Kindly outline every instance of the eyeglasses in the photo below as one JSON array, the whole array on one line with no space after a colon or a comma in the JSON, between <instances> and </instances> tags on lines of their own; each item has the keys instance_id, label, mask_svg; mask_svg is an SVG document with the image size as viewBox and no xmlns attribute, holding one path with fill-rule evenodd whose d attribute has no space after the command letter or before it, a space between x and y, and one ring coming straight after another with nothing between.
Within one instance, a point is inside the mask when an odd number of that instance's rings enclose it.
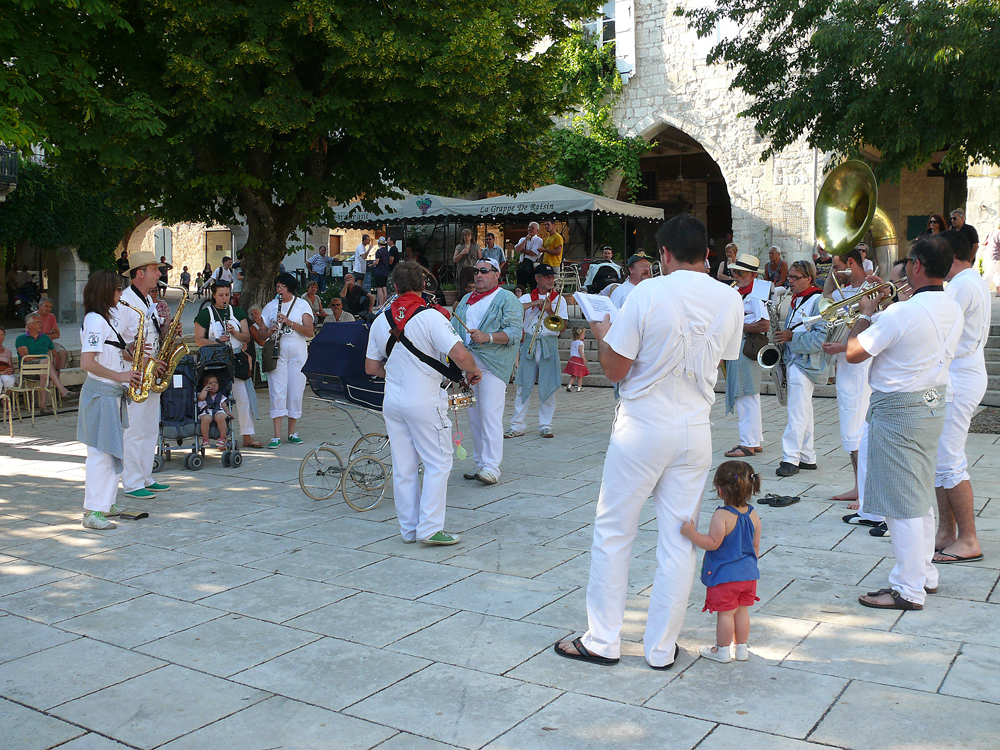
<instances>
[{"instance_id":1,"label":"eyeglasses","mask_svg":"<svg viewBox=\"0 0 1000 750\"><path fill-rule=\"evenodd\" d=\"M808 277L797 275L788 274L787 279L794 281L801 280Z\"/></svg>"},{"instance_id":2,"label":"eyeglasses","mask_svg":"<svg viewBox=\"0 0 1000 750\"><path fill-rule=\"evenodd\" d=\"M475 274L485 274L490 273L496 270L492 268L477 268L473 269Z\"/></svg>"}]
</instances>

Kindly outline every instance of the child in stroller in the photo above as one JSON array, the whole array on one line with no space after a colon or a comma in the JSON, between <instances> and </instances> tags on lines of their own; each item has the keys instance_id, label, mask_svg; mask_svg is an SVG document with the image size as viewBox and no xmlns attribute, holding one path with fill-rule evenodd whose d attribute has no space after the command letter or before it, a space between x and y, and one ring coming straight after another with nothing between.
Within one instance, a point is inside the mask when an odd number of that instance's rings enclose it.
<instances>
[{"instance_id":1,"label":"child in stroller","mask_svg":"<svg viewBox=\"0 0 1000 750\"><path fill-rule=\"evenodd\" d=\"M219 391L219 379L209 371L204 374L198 395L198 412L202 437L205 444L210 445L210 426L214 421L219 433L219 437L214 446L221 450L225 450L227 443L228 423L232 420L232 416L227 397Z\"/></svg>"}]
</instances>

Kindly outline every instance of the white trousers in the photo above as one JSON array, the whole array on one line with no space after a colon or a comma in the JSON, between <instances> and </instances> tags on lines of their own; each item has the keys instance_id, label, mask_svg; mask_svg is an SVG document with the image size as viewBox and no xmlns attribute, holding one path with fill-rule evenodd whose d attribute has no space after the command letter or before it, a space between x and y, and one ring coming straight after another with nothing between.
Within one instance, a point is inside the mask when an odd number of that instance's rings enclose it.
<instances>
[{"instance_id":1,"label":"white trousers","mask_svg":"<svg viewBox=\"0 0 1000 750\"><path fill-rule=\"evenodd\" d=\"M160 415L160 394L151 392L143 403L127 402L129 426L124 432L124 450L122 480L122 488L127 492L142 489L154 483L152 475L153 461L158 442Z\"/></svg>"},{"instance_id":2,"label":"white trousers","mask_svg":"<svg viewBox=\"0 0 1000 750\"><path fill-rule=\"evenodd\" d=\"M118 489L119 475L114 472L114 460L112 455L91 446L87 446L84 509L90 511L109 512L115 501Z\"/></svg>"},{"instance_id":3,"label":"white trousers","mask_svg":"<svg viewBox=\"0 0 1000 750\"><path fill-rule=\"evenodd\" d=\"M836 378L837 399L841 437L844 450L849 453L859 450L871 393L868 378L871 358L864 363L853 365L848 363L838 355Z\"/></svg>"},{"instance_id":4,"label":"white trousers","mask_svg":"<svg viewBox=\"0 0 1000 750\"><path fill-rule=\"evenodd\" d=\"M522 394L522 388L518 385L514 403L514 415L510 425L512 429L523 432L526 428L528 409L531 391L534 386L530 387ZM553 418L556 405L556 395L554 392L549 398L541 402L539 408L539 429L551 428Z\"/></svg>"},{"instance_id":5,"label":"white trousers","mask_svg":"<svg viewBox=\"0 0 1000 750\"><path fill-rule=\"evenodd\" d=\"M473 440L473 459L478 470L491 472L499 478L500 474L500 465L503 455L503 415L507 384L490 372L477 357L476 362L484 378L473 388L477 401L467 412Z\"/></svg>"},{"instance_id":6,"label":"white trousers","mask_svg":"<svg viewBox=\"0 0 1000 750\"><path fill-rule=\"evenodd\" d=\"M304 392L308 379L301 373L307 357L303 354L287 360L283 354L278 360L276 368L268 374L268 387L270 399L270 418L287 417L297 419L301 417Z\"/></svg>"},{"instance_id":7,"label":"white trousers","mask_svg":"<svg viewBox=\"0 0 1000 750\"><path fill-rule=\"evenodd\" d=\"M587 597L588 630L583 637L583 645L592 652L610 658L619 657L632 549L643 505L652 493L658 522L657 567L653 583L644 638L644 654L649 664L660 667L673 662L675 642L681 630L695 574L696 556L694 545L680 534L680 525L692 516L697 521L700 502L711 461L711 432L707 408L692 415L683 405L704 404L704 396L670 376L645 397L620 401L605 462L595 522Z\"/></svg>"},{"instance_id":8,"label":"white trousers","mask_svg":"<svg viewBox=\"0 0 1000 750\"><path fill-rule=\"evenodd\" d=\"M415 399L405 404L386 401L383 407L383 415L391 448L394 498L402 535L407 540L427 538L444 529L447 484L453 463L451 423L448 417L446 396L442 395L437 403L414 403ZM424 464L423 484L421 489L418 468L420 461Z\"/></svg>"},{"instance_id":9,"label":"white trousers","mask_svg":"<svg viewBox=\"0 0 1000 750\"><path fill-rule=\"evenodd\" d=\"M736 397L735 404L738 419L739 437L740 445L744 447L760 447L763 439L761 404L759 393Z\"/></svg>"},{"instance_id":10,"label":"white trousers","mask_svg":"<svg viewBox=\"0 0 1000 750\"><path fill-rule=\"evenodd\" d=\"M252 387L252 383L248 386L248 382L244 380L234 379L232 390L233 397L236 403L239 424L242 435L253 436L255 429L255 422L250 408L249 397L247 393L247 388Z\"/></svg>"},{"instance_id":11,"label":"white trousers","mask_svg":"<svg viewBox=\"0 0 1000 750\"><path fill-rule=\"evenodd\" d=\"M816 463L816 454L814 448L814 419L812 399L814 388L814 384L801 369L793 365L787 368L787 425L782 437L783 461L796 465L803 463Z\"/></svg>"},{"instance_id":12,"label":"white trousers","mask_svg":"<svg viewBox=\"0 0 1000 750\"><path fill-rule=\"evenodd\" d=\"M862 436L859 447L858 460L858 477L859 509L857 513L863 519L876 522L882 522L886 520L883 516L867 513L865 510L865 484L867 472L867 462L869 435L869 428L867 422L865 421L862 428Z\"/></svg>"},{"instance_id":13,"label":"white trousers","mask_svg":"<svg viewBox=\"0 0 1000 750\"><path fill-rule=\"evenodd\" d=\"M977 368L961 370L954 369L949 372L949 393L954 399L946 404L945 421L938 448L935 476L935 486L950 489L955 487L963 481L971 479L967 469L968 464L965 451L965 447L971 420L986 390L987 380L986 370Z\"/></svg>"},{"instance_id":14,"label":"white trousers","mask_svg":"<svg viewBox=\"0 0 1000 750\"><path fill-rule=\"evenodd\" d=\"M923 604L926 597L924 587L937 588L939 580L938 572L932 562L935 551L936 522L933 508L921 517L904 519L886 518L896 562L889 576L890 587L898 592L904 598L916 604Z\"/></svg>"}]
</instances>

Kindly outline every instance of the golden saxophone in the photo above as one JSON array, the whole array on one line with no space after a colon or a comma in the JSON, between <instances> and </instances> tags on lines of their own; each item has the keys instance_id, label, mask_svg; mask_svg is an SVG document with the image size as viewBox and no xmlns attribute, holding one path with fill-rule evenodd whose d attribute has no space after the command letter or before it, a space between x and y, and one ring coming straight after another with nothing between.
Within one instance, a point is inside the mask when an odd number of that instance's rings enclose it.
<instances>
[{"instance_id":1,"label":"golden saxophone","mask_svg":"<svg viewBox=\"0 0 1000 750\"><path fill-rule=\"evenodd\" d=\"M157 359L165 363L166 367L161 375L156 375L157 364L151 361L152 368L151 383L151 390L156 393L163 393L169 386L174 372L180 360L189 353L187 345L180 336L181 322L181 314L188 300L188 293L183 287L170 285L166 288L180 289L182 298L172 319L171 325L161 344Z\"/></svg>"},{"instance_id":2,"label":"golden saxophone","mask_svg":"<svg viewBox=\"0 0 1000 750\"><path fill-rule=\"evenodd\" d=\"M146 313L125 301L119 301L119 304L132 310L139 315L139 322L133 351L131 371L142 373L143 379L139 386L127 386L126 391L127 395L133 402L140 403L146 400L149 394L149 386L146 382L146 372L143 366L145 334Z\"/></svg>"}]
</instances>

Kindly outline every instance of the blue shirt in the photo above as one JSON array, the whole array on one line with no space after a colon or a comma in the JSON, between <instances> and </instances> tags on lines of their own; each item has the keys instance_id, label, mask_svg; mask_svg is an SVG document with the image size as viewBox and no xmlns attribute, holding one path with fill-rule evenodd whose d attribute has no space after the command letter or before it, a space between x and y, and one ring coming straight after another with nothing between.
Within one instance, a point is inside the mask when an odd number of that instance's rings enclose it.
<instances>
[{"instance_id":1,"label":"blue shirt","mask_svg":"<svg viewBox=\"0 0 1000 750\"><path fill-rule=\"evenodd\" d=\"M759 574L757 556L753 545L754 527L751 517L752 505L744 514L730 506L723 506L718 509L731 512L737 516L736 526L724 538L720 546L715 550L706 550L703 561L701 581L707 587L733 582L759 580Z\"/></svg>"}]
</instances>

